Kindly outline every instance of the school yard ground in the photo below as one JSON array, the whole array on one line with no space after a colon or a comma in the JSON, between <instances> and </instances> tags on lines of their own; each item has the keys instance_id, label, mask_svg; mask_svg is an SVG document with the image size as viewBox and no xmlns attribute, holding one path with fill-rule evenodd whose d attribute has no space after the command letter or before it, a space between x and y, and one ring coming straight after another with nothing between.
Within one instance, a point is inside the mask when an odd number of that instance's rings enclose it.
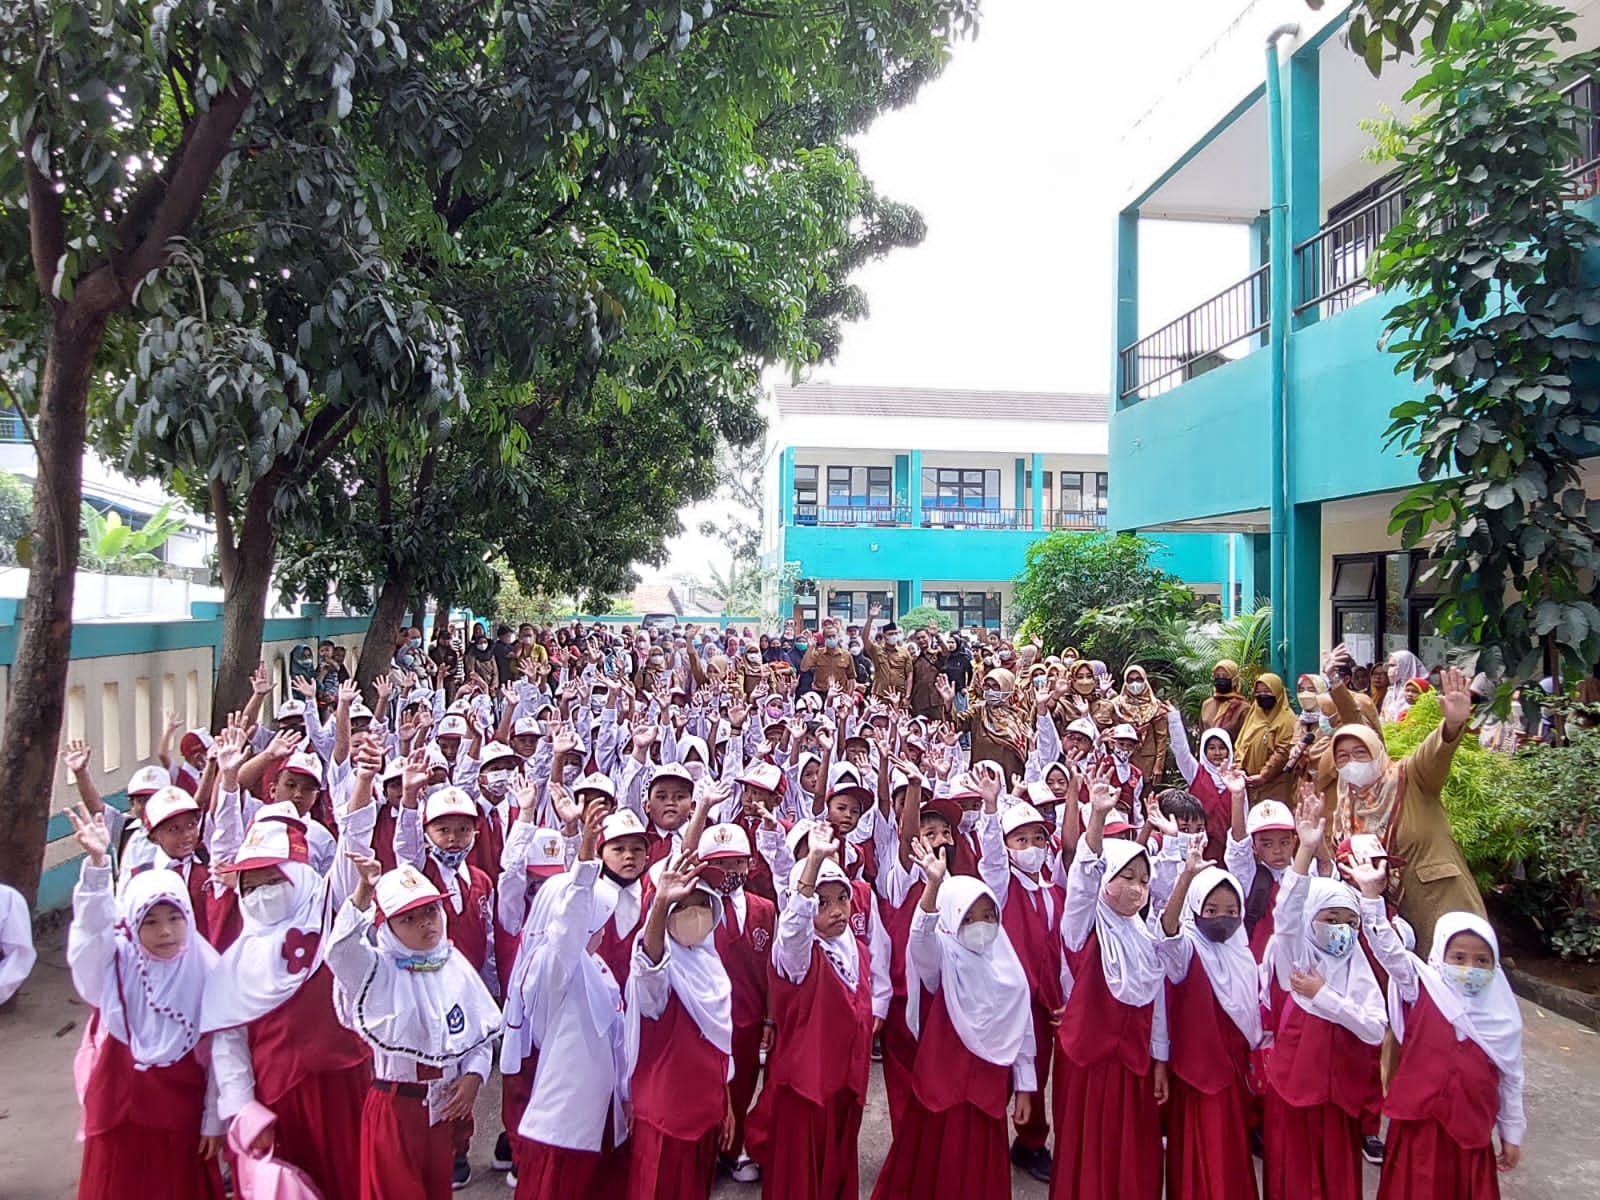
<instances>
[{"instance_id":1,"label":"school yard ground","mask_svg":"<svg viewBox=\"0 0 1600 1200\"><path fill-rule=\"evenodd\" d=\"M80 1152L72 1136L79 1116L69 1071L87 1011L72 989L65 962L63 929L42 939L37 967L16 998L0 1014L0 1200L73 1200ZM1530 1129L1521 1167L1504 1180L1504 1200L1546 1200L1600 1195L1600 1035L1524 1001L1528 1074L1526 1101ZM489 1171L487 1162L499 1121L499 1088L497 1079L482 1090L477 1113L479 1135L474 1144L474 1182L458 1195L470 1198L509 1197L502 1175ZM862 1197L867 1197L888 1145L888 1118L877 1072L861 1136ZM759 1200L759 1187L720 1180L714 1192L715 1200ZM1048 1189L1018 1172L1013 1176L1015 1200L1044 1200ZM1367 1197L1376 1196L1377 1171L1368 1167Z\"/></svg>"}]
</instances>

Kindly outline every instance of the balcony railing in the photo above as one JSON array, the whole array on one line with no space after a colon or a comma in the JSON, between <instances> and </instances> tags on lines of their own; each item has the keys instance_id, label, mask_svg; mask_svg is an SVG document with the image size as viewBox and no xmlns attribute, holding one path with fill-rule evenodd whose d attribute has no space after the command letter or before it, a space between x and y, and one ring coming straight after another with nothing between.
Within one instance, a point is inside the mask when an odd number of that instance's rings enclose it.
<instances>
[{"instance_id":1,"label":"balcony railing","mask_svg":"<svg viewBox=\"0 0 1600 1200\"><path fill-rule=\"evenodd\" d=\"M1106 528L1106 513L1102 511L1063 511L1044 513L1046 527L1055 530L1102 530Z\"/></svg>"},{"instance_id":2,"label":"balcony railing","mask_svg":"<svg viewBox=\"0 0 1600 1200\"><path fill-rule=\"evenodd\" d=\"M1032 509L991 509L952 507L938 507L925 504L921 516L921 526L935 528L1016 529L1026 530L1032 528Z\"/></svg>"},{"instance_id":3,"label":"balcony railing","mask_svg":"<svg viewBox=\"0 0 1600 1200\"><path fill-rule=\"evenodd\" d=\"M21 416L14 410L0 410L0 444L15 443L23 443L29 441Z\"/></svg>"},{"instance_id":4,"label":"balcony railing","mask_svg":"<svg viewBox=\"0 0 1600 1200\"><path fill-rule=\"evenodd\" d=\"M795 524L806 526L901 526L910 524L910 509L906 506L839 506L796 504L795 509Z\"/></svg>"},{"instance_id":5,"label":"balcony railing","mask_svg":"<svg viewBox=\"0 0 1600 1200\"><path fill-rule=\"evenodd\" d=\"M1226 353L1270 329L1269 267L1265 264L1235 284L1120 352L1123 399L1156 395L1232 360Z\"/></svg>"},{"instance_id":6,"label":"balcony railing","mask_svg":"<svg viewBox=\"0 0 1600 1200\"><path fill-rule=\"evenodd\" d=\"M1321 231L1296 247L1299 301L1294 310L1297 315L1320 306L1320 315L1326 317L1342 312L1374 294L1367 277L1368 260L1388 233L1396 226L1406 206L1405 189L1395 186Z\"/></svg>"}]
</instances>

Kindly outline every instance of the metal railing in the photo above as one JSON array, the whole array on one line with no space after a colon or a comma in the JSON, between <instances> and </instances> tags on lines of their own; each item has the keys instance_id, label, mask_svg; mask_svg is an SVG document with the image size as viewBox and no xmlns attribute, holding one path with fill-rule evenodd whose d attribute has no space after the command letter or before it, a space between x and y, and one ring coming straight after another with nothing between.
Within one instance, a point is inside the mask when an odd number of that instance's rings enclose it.
<instances>
[{"instance_id":1,"label":"metal railing","mask_svg":"<svg viewBox=\"0 0 1600 1200\"><path fill-rule=\"evenodd\" d=\"M1046 527L1055 530L1100 530L1106 528L1106 515L1105 511L1069 510L1044 513Z\"/></svg>"},{"instance_id":2,"label":"metal railing","mask_svg":"<svg viewBox=\"0 0 1600 1200\"><path fill-rule=\"evenodd\" d=\"M13 409L0 410L0 444L19 443L24 443L29 440L20 414Z\"/></svg>"},{"instance_id":3,"label":"metal railing","mask_svg":"<svg viewBox=\"0 0 1600 1200\"><path fill-rule=\"evenodd\" d=\"M935 506L925 503L921 516L921 523L924 527L941 528L1012 529L1032 529L1032 509L989 509Z\"/></svg>"},{"instance_id":4,"label":"metal railing","mask_svg":"<svg viewBox=\"0 0 1600 1200\"><path fill-rule=\"evenodd\" d=\"M1406 207L1405 188L1394 187L1319 231L1316 235L1295 247L1298 282L1296 315L1318 307L1323 317L1342 312L1374 294L1367 277L1368 261L1381 242L1399 221Z\"/></svg>"},{"instance_id":5,"label":"metal railing","mask_svg":"<svg viewBox=\"0 0 1600 1200\"><path fill-rule=\"evenodd\" d=\"M903 505L873 506L841 506L796 504L794 514L795 524L805 526L901 526L910 524L910 508Z\"/></svg>"},{"instance_id":6,"label":"metal railing","mask_svg":"<svg viewBox=\"0 0 1600 1200\"><path fill-rule=\"evenodd\" d=\"M1270 330L1270 268L1265 264L1235 284L1152 333L1120 351L1122 388L1121 398L1152 396L1167 390L1232 360L1224 352Z\"/></svg>"}]
</instances>

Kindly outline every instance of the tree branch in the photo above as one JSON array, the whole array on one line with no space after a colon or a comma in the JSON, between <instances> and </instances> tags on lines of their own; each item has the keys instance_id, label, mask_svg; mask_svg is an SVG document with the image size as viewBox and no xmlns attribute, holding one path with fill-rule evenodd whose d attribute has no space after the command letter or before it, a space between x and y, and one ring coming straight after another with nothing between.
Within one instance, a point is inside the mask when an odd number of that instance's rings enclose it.
<instances>
[{"instance_id":1,"label":"tree branch","mask_svg":"<svg viewBox=\"0 0 1600 1200\"><path fill-rule=\"evenodd\" d=\"M229 506L226 486L218 476L210 481L209 492L212 515L217 537L218 558L224 589L228 588L238 569L236 544L234 538L231 513Z\"/></svg>"},{"instance_id":2,"label":"tree branch","mask_svg":"<svg viewBox=\"0 0 1600 1200\"><path fill-rule=\"evenodd\" d=\"M47 302L53 306L61 302L53 295L52 284L60 257L65 251L63 205L62 197L33 161L30 149L25 152L31 252L40 288Z\"/></svg>"}]
</instances>

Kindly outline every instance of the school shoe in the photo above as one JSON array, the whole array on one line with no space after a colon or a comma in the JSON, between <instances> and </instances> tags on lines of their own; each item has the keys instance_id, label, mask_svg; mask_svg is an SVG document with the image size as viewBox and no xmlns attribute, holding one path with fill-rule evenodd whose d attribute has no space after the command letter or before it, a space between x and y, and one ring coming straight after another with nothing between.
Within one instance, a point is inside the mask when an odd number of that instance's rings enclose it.
<instances>
[{"instance_id":1,"label":"school shoe","mask_svg":"<svg viewBox=\"0 0 1600 1200\"><path fill-rule=\"evenodd\" d=\"M1047 1183L1051 1180L1052 1168L1051 1157L1047 1149L1040 1147L1027 1147L1014 1140L1011 1150L1011 1160L1014 1165L1038 1181Z\"/></svg>"},{"instance_id":2,"label":"school shoe","mask_svg":"<svg viewBox=\"0 0 1600 1200\"><path fill-rule=\"evenodd\" d=\"M1385 1143L1380 1137L1373 1135L1368 1135L1363 1138L1362 1147L1362 1155L1366 1162L1375 1165L1381 1166L1385 1158Z\"/></svg>"},{"instance_id":3,"label":"school shoe","mask_svg":"<svg viewBox=\"0 0 1600 1200\"><path fill-rule=\"evenodd\" d=\"M465 1155L456 1157L453 1166L451 1186L453 1190L460 1190L468 1186L471 1181L472 1175L470 1164Z\"/></svg>"},{"instance_id":4,"label":"school shoe","mask_svg":"<svg viewBox=\"0 0 1600 1200\"><path fill-rule=\"evenodd\" d=\"M881 1038L876 1035L872 1040L870 1056L872 1062L881 1062L883 1057Z\"/></svg>"},{"instance_id":5,"label":"school shoe","mask_svg":"<svg viewBox=\"0 0 1600 1200\"><path fill-rule=\"evenodd\" d=\"M514 1189L517 1185L517 1177L515 1169L506 1173L504 1177L507 1186Z\"/></svg>"},{"instance_id":6,"label":"school shoe","mask_svg":"<svg viewBox=\"0 0 1600 1200\"><path fill-rule=\"evenodd\" d=\"M741 1155L737 1162L732 1165L729 1171L730 1176L733 1181L744 1183L759 1182L762 1176L761 1167L747 1156Z\"/></svg>"},{"instance_id":7,"label":"school shoe","mask_svg":"<svg viewBox=\"0 0 1600 1200\"><path fill-rule=\"evenodd\" d=\"M496 1141L490 1163L492 1169L498 1171L511 1171L514 1165L509 1137L507 1131L501 1131Z\"/></svg>"}]
</instances>

